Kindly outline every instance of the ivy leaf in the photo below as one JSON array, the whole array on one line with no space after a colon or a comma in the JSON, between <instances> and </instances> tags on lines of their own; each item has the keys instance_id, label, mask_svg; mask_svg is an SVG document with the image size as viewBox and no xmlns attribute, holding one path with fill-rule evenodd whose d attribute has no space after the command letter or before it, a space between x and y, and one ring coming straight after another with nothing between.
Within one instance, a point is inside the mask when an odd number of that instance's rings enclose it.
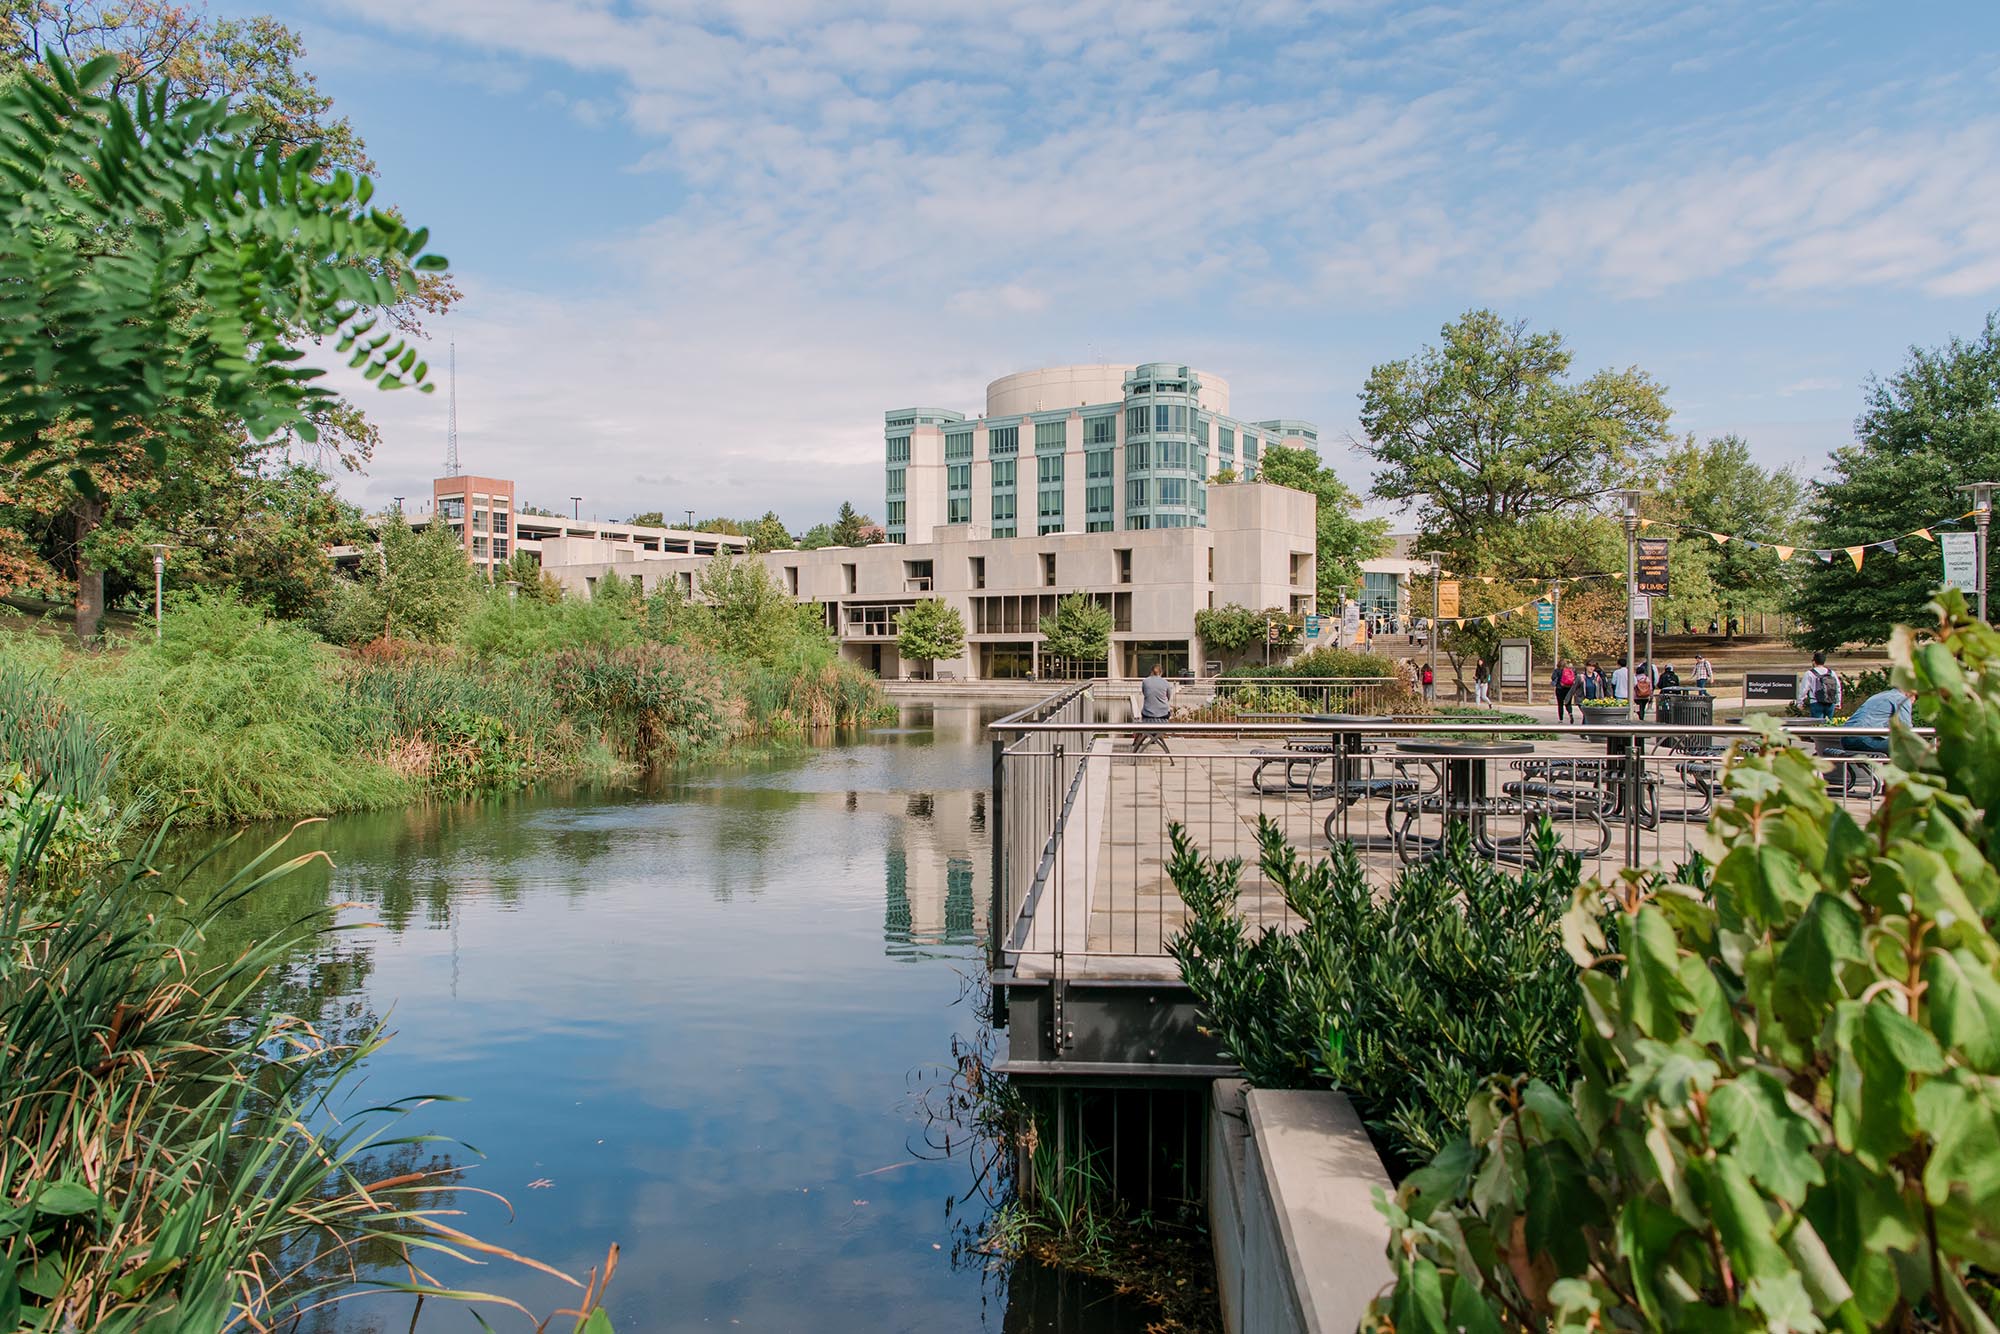
<instances>
[{"instance_id":1,"label":"ivy leaf","mask_svg":"<svg viewBox=\"0 0 2000 1334\"><path fill-rule=\"evenodd\" d=\"M1795 1208L1802 1204L1810 1187L1824 1181L1824 1172L1814 1153L1821 1139L1814 1125L1790 1107L1784 1087L1767 1072L1752 1069L1736 1079L1718 1086L1707 1102L1712 1134L1717 1147L1728 1149L1754 1182L1774 1197Z\"/></svg>"},{"instance_id":2,"label":"ivy leaf","mask_svg":"<svg viewBox=\"0 0 2000 1334\"><path fill-rule=\"evenodd\" d=\"M1917 1124L1935 1143L1924 1173L1925 1195L1932 1205L1940 1204L1957 1188L1963 1190L1974 1210L2000 1214L2000 1079L1960 1068L1923 1084L1913 1097Z\"/></svg>"},{"instance_id":3,"label":"ivy leaf","mask_svg":"<svg viewBox=\"0 0 2000 1334\"><path fill-rule=\"evenodd\" d=\"M1860 915L1849 904L1832 894L1819 894L1811 901L1784 945L1779 957L1780 968L1796 980L1801 995L1822 1008L1845 996L1840 974L1846 965L1865 962Z\"/></svg>"},{"instance_id":4,"label":"ivy leaf","mask_svg":"<svg viewBox=\"0 0 2000 1334\"><path fill-rule=\"evenodd\" d=\"M1881 1169L1913 1141L1917 1128L1909 1081L1916 1074L1934 1074L1943 1068L1942 1054L1930 1034L1888 1003L1842 1002L1836 1015L1837 1054L1834 1086L1834 1117L1837 1143L1872 1168Z\"/></svg>"},{"instance_id":5,"label":"ivy leaf","mask_svg":"<svg viewBox=\"0 0 2000 1334\"><path fill-rule=\"evenodd\" d=\"M1925 960L1923 972L1927 986L1926 997L1930 1021L1939 1041L1948 1049L1960 1053L1967 1064L1982 1074L2000 1074L2000 983L1986 967L1964 950L1934 951Z\"/></svg>"},{"instance_id":6,"label":"ivy leaf","mask_svg":"<svg viewBox=\"0 0 2000 1334\"><path fill-rule=\"evenodd\" d=\"M1626 1017L1643 1033L1660 1040L1680 1035L1680 1011L1694 1009L1694 1003L1678 974L1679 955L1676 938L1661 912L1648 905L1627 922L1624 934L1628 937L1625 982Z\"/></svg>"}]
</instances>

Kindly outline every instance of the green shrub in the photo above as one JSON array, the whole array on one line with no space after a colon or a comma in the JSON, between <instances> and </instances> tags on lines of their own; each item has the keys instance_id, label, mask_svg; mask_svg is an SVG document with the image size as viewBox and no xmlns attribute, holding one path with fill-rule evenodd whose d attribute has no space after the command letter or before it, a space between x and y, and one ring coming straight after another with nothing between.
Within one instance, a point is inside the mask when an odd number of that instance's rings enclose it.
<instances>
[{"instance_id":1,"label":"green shrub","mask_svg":"<svg viewBox=\"0 0 2000 1334\"><path fill-rule=\"evenodd\" d=\"M169 614L171 630L162 643L141 643L120 655L80 660L69 672L65 682L84 711L103 725L119 757L116 792L155 800L163 811L178 809L195 821L232 821L328 812L384 804L407 795L409 786L381 764L362 757L357 732L336 682L333 652L297 625L270 620L229 596L204 596L182 603Z\"/></svg>"},{"instance_id":2,"label":"green shrub","mask_svg":"<svg viewBox=\"0 0 2000 1334\"><path fill-rule=\"evenodd\" d=\"M1237 910L1242 859L1215 861L1199 853L1181 827L1172 825L1169 873L1191 915L1168 947L1216 1034L1252 1083L1270 1087L1336 1087L1346 1092L1392 1164L1413 1168L1464 1134L1464 1108L1473 1091L1492 1075L1564 1079L1573 1067L1578 985L1559 930L1580 878L1580 862L1544 824L1520 874L1511 874L1474 855L1461 825L1443 856L1407 867L1387 894L1376 893L1352 844L1336 845L1326 860L1310 863L1286 843L1279 827L1267 817L1259 821L1259 870L1301 923L1296 932L1251 927Z\"/></svg>"},{"instance_id":3,"label":"green shrub","mask_svg":"<svg viewBox=\"0 0 2000 1334\"><path fill-rule=\"evenodd\" d=\"M340 674L346 712L357 731L363 751L405 777L448 791L516 787L532 779L576 772L584 767L584 745L561 702L540 677L507 664L484 665L455 656L397 658L370 654Z\"/></svg>"},{"instance_id":4,"label":"green shrub","mask_svg":"<svg viewBox=\"0 0 2000 1334\"><path fill-rule=\"evenodd\" d=\"M1940 595L1938 640L1918 647L1907 629L1893 639L1894 676L1937 709L1936 744L1897 730L1885 797L1863 826L1830 797L1814 760L1767 723L1763 742L1731 751L1723 774L1724 798L1708 830L1711 891L1634 876L1607 888L1585 887L1565 927L1582 971L1580 1077L1566 1094L1539 1078L1503 1082L1471 1100L1469 1139L1405 1182L1388 1212L1397 1285L1376 1311L1393 1328L1992 1328L2000 1307L1980 1270L2000 1270L2000 876L2000 805L2000 635L1967 615L1961 593ZM1622 950L1610 952L1594 923L1608 894Z\"/></svg>"},{"instance_id":5,"label":"green shrub","mask_svg":"<svg viewBox=\"0 0 2000 1334\"><path fill-rule=\"evenodd\" d=\"M1238 667L1224 674L1230 677L1278 677L1324 679L1383 678L1399 676L1398 667L1394 659L1367 651L1327 647L1315 649L1300 655L1289 662L1265 667L1261 665Z\"/></svg>"},{"instance_id":6,"label":"green shrub","mask_svg":"<svg viewBox=\"0 0 2000 1334\"><path fill-rule=\"evenodd\" d=\"M101 728L91 725L78 710L66 702L47 672L10 659L0 661L0 772L23 775L32 784L43 784L47 793L75 802L88 802L107 795L115 769L115 757Z\"/></svg>"},{"instance_id":7,"label":"green shrub","mask_svg":"<svg viewBox=\"0 0 2000 1334\"><path fill-rule=\"evenodd\" d=\"M713 662L705 656L669 645L648 644L606 652L571 650L554 655L543 668L545 680L580 726L606 739L624 759L647 764L721 744L742 730L744 705L717 681Z\"/></svg>"}]
</instances>

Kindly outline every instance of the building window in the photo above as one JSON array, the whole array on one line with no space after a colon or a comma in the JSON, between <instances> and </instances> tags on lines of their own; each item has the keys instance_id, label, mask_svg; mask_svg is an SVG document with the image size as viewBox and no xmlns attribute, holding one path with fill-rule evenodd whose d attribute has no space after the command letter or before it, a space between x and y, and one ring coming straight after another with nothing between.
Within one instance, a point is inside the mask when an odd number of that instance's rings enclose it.
<instances>
[{"instance_id":1,"label":"building window","mask_svg":"<svg viewBox=\"0 0 2000 1334\"><path fill-rule=\"evenodd\" d=\"M1133 531L1149 530L1152 525L1150 516L1143 514L1128 514L1126 525L1127 529Z\"/></svg>"},{"instance_id":2,"label":"building window","mask_svg":"<svg viewBox=\"0 0 2000 1334\"><path fill-rule=\"evenodd\" d=\"M1117 582L1121 584L1130 584L1132 580L1132 550L1129 548L1117 549L1115 553L1117 566Z\"/></svg>"},{"instance_id":3,"label":"building window","mask_svg":"<svg viewBox=\"0 0 2000 1334\"><path fill-rule=\"evenodd\" d=\"M1113 452L1107 449L1089 451L1086 455L1086 480L1109 479L1113 474Z\"/></svg>"},{"instance_id":4,"label":"building window","mask_svg":"<svg viewBox=\"0 0 2000 1334\"><path fill-rule=\"evenodd\" d=\"M1188 466L1189 448L1186 442L1178 440L1163 440L1158 443L1159 454L1157 466L1163 468L1184 469Z\"/></svg>"},{"instance_id":5,"label":"building window","mask_svg":"<svg viewBox=\"0 0 2000 1334\"><path fill-rule=\"evenodd\" d=\"M1042 561L1043 583L1045 587L1054 587L1056 583L1056 555L1052 553L1042 553Z\"/></svg>"},{"instance_id":6,"label":"building window","mask_svg":"<svg viewBox=\"0 0 2000 1334\"><path fill-rule=\"evenodd\" d=\"M947 461L960 460L971 460L973 451L973 435L970 430L959 432L950 432L945 435L944 446L944 456Z\"/></svg>"},{"instance_id":7,"label":"building window","mask_svg":"<svg viewBox=\"0 0 2000 1334\"><path fill-rule=\"evenodd\" d=\"M901 500L892 500L887 503L887 524L899 527L905 523L906 502Z\"/></svg>"},{"instance_id":8,"label":"building window","mask_svg":"<svg viewBox=\"0 0 2000 1334\"><path fill-rule=\"evenodd\" d=\"M1011 488L1016 484L1017 460L1004 460L991 463L991 486L997 489Z\"/></svg>"},{"instance_id":9,"label":"building window","mask_svg":"<svg viewBox=\"0 0 2000 1334\"><path fill-rule=\"evenodd\" d=\"M1218 451L1221 457L1225 460L1233 461L1235 456L1236 434L1233 428L1218 428L1217 435Z\"/></svg>"},{"instance_id":10,"label":"building window","mask_svg":"<svg viewBox=\"0 0 2000 1334\"><path fill-rule=\"evenodd\" d=\"M853 563L847 563L842 565L843 579L843 592L850 595L857 593L858 581L858 566Z\"/></svg>"},{"instance_id":11,"label":"building window","mask_svg":"<svg viewBox=\"0 0 2000 1334\"><path fill-rule=\"evenodd\" d=\"M1149 442L1142 441L1128 445L1126 451L1127 471L1128 475L1148 472L1151 468L1151 447Z\"/></svg>"},{"instance_id":12,"label":"building window","mask_svg":"<svg viewBox=\"0 0 2000 1334\"><path fill-rule=\"evenodd\" d=\"M1089 519L1086 524L1086 532L1108 532L1114 530L1114 522L1109 518Z\"/></svg>"},{"instance_id":13,"label":"building window","mask_svg":"<svg viewBox=\"0 0 2000 1334\"><path fill-rule=\"evenodd\" d=\"M985 557L968 557L968 565L971 587L975 589L983 589L985 585Z\"/></svg>"},{"instance_id":14,"label":"building window","mask_svg":"<svg viewBox=\"0 0 2000 1334\"><path fill-rule=\"evenodd\" d=\"M988 435L988 453L990 457L1012 456L1018 452L1018 427L1013 426L990 428Z\"/></svg>"},{"instance_id":15,"label":"building window","mask_svg":"<svg viewBox=\"0 0 2000 1334\"><path fill-rule=\"evenodd\" d=\"M1127 512L1146 509L1149 504L1149 479L1143 478L1128 478L1126 487Z\"/></svg>"},{"instance_id":16,"label":"building window","mask_svg":"<svg viewBox=\"0 0 2000 1334\"><path fill-rule=\"evenodd\" d=\"M886 494L892 497L906 495L906 469L896 468L887 472Z\"/></svg>"},{"instance_id":17,"label":"building window","mask_svg":"<svg viewBox=\"0 0 2000 1334\"><path fill-rule=\"evenodd\" d=\"M465 507L465 502L463 496L446 496L436 499L436 511L438 516L449 522L456 522L463 519Z\"/></svg>"},{"instance_id":18,"label":"building window","mask_svg":"<svg viewBox=\"0 0 2000 1334\"><path fill-rule=\"evenodd\" d=\"M971 464L953 464L946 467L948 491L969 492L971 468Z\"/></svg>"},{"instance_id":19,"label":"building window","mask_svg":"<svg viewBox=\"0 0 2000 1334\"><path fill-rule=\"evenodd\" d=\"M1086 489L1086 518L1093 518L1109 515L1113 508L1113 486L1108 482L1090 485Z\"/></svg>"},{"instance_id":20,"label":"building window","mask_svg":"<svg viewBox=\"0 0 2000 1334\"><path fill-rule=\"evenodd\" d=\"M1084 438L1083 442L1086 447L1095 446L1109 446L1115 443L1116 418L1112 416L1098 416L1084 419Z\"/></svg>"},{"instance_id":21,"label":"building window","mask_svg":"<svg viewBox=\"0 0 2000 1334\"><path fill-rule=\"evenodd\" d=\"M1011 491L993 493L991 500L991 518L996 525L1004 522L1011 523L1017 516L1015 493Z\"/></svg>"},{"instance_id":22,"label":"building window","mask_svg":"<svg viewBox=\"0 0 2000 1334\"><path fill-rule=\"evenodd\" d=\"M1035 443L1037 451L1060 450L1066 447L1066 421L1054 421L1038 422L1035 426Z\"/></svg>"},{"instance_id":23,"label":"building window","mask_svg":"<svg viewBox=\"0 0 2000 1334\"><path fill-rule=\"evenodd\" d=\"M1181 507L1186 505L1186 481L1178 478L1160 478L1158 482L1158 494L1157 505L1164 507Z\"/></svg>"},{"instance_id":24,"label":"building window","mask_svg":"<svg viewBox=\"0 0 2000 1334\"><path fill-rule=\"evenodd\" d=\"M1043 520L1052 519L1060 520L1063 512L1063 496L1060 488L1044 488L1038 492L1038 517Z\"/></svg>"},{"instance_id":25,"label":"building window","mask_svg":"<svg viewBox=\"0 0 2000 1334\"><path fill-rule=\"evenodd\" d=\"M1016 536L1016 528L1011 522L1003 526L997 524L992 528L991 535L994 539L1006 538L1012 538Z\"/></svg>"},{"instance_id":26,"label":"building window","mask_svg":"<svg viewBox=\"0 0 2000 1334\"><path fill-rule=\"evenodd\" d=\"M1149 434L1149 415L1146 406L1127 408L1126 434L1128 441L1137 435Z\"/></svg>"},{"instance_id":27,"label":"building window","mask_svg":"<svg viewBox=\"0 0 2000 1334\"><path fill-rule=\"evenodd\" d=\"M1038 482L1043 485L1060 484L1063 480L1063 457L1059 455L1038 456Z\"/></svg>"},{"instance_id":28,"label":"building window","mask_svg":"<svg viewBox=\"0 0 2000 1334\"><path fill-rule=\"evenodd\" d=\"M1259 457L1260 440L1256 436L1246 433L1243 438L1243 457L1246 463L1254 465Z\"/></svg>"},{"instance_id":29,"label":"building window","mask_svg":"<svg viewBox=\"0 0 2000 1334\"><path fill-rule=\"evenodd\" d=\"M947 524L965 524L971 521L971 501L969 496L952 496L947 499Z\"/></svg>"},{"instance_id":30,"label":"building window","mask_svg":"<svg viewBox=\"0 0 2000 1334\"><path fill-rule=\"evenodd\" d=\"M911 456L911 444L909 436L898 436L887 439L887 458L889 463L907 463Z\"/></svg>"}]
</instances>

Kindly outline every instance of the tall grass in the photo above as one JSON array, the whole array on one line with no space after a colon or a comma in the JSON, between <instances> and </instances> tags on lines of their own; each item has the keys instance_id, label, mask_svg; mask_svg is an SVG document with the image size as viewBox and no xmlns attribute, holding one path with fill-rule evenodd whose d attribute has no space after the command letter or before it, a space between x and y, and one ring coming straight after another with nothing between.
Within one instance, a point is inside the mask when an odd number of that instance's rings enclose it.
<instances>
[{"instance_id":1,"label":"tall grass","mask_svg":"<svg viewBox=\"0 0 2000 1334\"><path fill-rule=\"evenodd\" d=\"M402 1099L348 1115L345 1102L363 1062L386 1040L379 1026L346 1046L329 1041L311 1024L262 1005L267 977L316 926L305 919L216 964L201 964L205 932L261 889L323 853L288 858L274 845L208 895L191 894L192 866L178 872L157 866L157 837L111 882L62 898L62 910L43 914L29 895L9 894L0 913L0 1265L0 1313L10 1327L101 1330L270 1328L322 1303L372 1288L518 1306L495 1294L449 1289L428 1274L439 1259L513 1255L463 1234L447 1221L457 1188L437 1168L383 1166L430 1156L430 1138L396 1132L420 1099ZM8 869L16 882L31 874L43 844L37 837L18 850ZM597 1301L596 1281L583 1288L577 1325ZM360 1257L394 1261L385 1275ZM597 1314L587 1329L610 1329Z\"/></svg>"},{"instance_id":2,"label":"tall grass","mask_svg":"<svg viewBox=\"0 0 2000 1334\"><path fill-rule=\"evenodd\" d=\"M108 795L115 767L115 755L102 728L91 724L79 710L64 700L48 673L19 662L0 660L0 771L19 771L51 792L75 803Z\"/></svg>"},{"instance_id":3,"label":"tall grass","mask_svg":"<svg viewBox=\"0 0 2000 1334\"><path fill-rule=\"evenodd\" d=\"M401 776L437 788L457 790L517 786L535 777L568 774L584 766L586 746L563 703L547 681L520 670L478 670L473 664L443 656L405 658L369 652L339 674L345 712L365 754L381 760Z\"/></svg>"}]
</instances>

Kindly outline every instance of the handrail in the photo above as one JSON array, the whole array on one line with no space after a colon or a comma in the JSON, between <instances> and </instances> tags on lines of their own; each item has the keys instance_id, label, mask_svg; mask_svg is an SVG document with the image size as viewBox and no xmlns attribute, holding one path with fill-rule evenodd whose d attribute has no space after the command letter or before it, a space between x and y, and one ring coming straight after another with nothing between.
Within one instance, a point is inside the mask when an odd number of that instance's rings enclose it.
<instances>
[{"instance_id":1,"label":"handrail","mask_svg":"<svg viewBox=\"0 0 2000 1334\"><path fill-rule=\"evenodd\" d=\"M1518 723L1494 724L1452 719L1418 723L1389 719L1380 722L1344 723L1317 721L1302 714L1296 723L1250 722L1214 723L1138 720L1089 724L1092 731L1113 734L1148 734L1162 732L1185 735L1295 735L1312 732L1421 735L1441 733L1505 736L1537 735L1578 736L1591 740L1611 736L1653 737L1690 735L1741 737L1763 737L1763 731L1744 724ZM1813 727L1785 727L1785 736L1891 736L1892 729L1826 725ZM1076 731L1076 724L1029 723L1010 724L1010 731ZM1914 728L1916 735L1932 735L1933 728Z\"/></svg>"}]
</instances>

